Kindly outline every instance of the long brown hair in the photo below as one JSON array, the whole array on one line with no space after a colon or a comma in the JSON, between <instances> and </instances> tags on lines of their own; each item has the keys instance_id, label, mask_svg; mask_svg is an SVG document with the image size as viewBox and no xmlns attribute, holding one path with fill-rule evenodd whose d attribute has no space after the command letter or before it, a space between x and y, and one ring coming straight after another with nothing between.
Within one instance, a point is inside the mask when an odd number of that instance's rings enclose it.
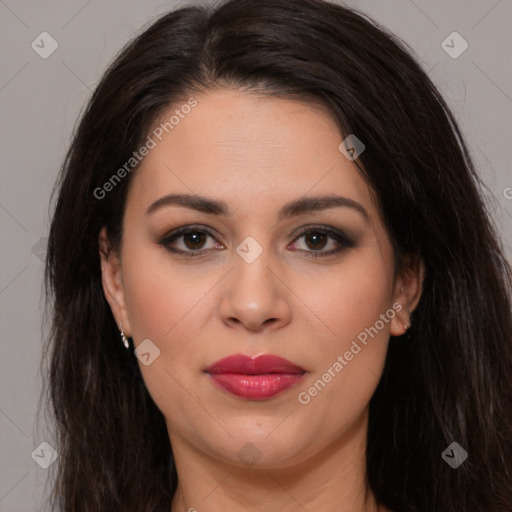
<instances>
[{"instance_id":1,"label":"long brown hair","mask_svg":"<svg viewBox=\"0 0 512 512\"><path fill-rule=\"evenodd\" d=\"M394 511L510 512L512 501L512 273L482 197L481 183L461 133L448 106L404 43L361 13L323 0L231 0L214 7L187 7L165 14L127 45L106 72L82 115L58 179L47 254L45 281L53 323L47 345L48 396L57 429L58 472L51 503L65 511L169 512L177 480L165 421L145 388L133 351L126 351L102 289L98 242L98 231L106 225L113 249L119 247L126 194L136 167L102 199L95 194L146 140L151 125L162 112L179 99L216 87L240 88L274 96L296 98L326 106L344 136L354 133L367 146L356 162L378 200L397 258L413 252L422 256L426 270L423 292L408 334L391 340L383 376L371 401L367 448L367 483L378 501ZM457 469L452 469L440 455L454 441L470 455Z\"/></svg>"}]
</instances>

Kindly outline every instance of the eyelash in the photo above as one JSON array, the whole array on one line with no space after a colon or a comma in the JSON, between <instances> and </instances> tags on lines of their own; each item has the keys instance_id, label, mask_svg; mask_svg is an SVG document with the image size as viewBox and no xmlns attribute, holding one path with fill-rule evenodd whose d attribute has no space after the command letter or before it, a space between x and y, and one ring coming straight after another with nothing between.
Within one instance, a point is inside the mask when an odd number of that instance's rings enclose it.
<instances>
[{"instance_id":1,"label":"eyelash","mask_svg":"<svg viewBox=\"0 0 512 512\"><path fill-rule=\"evenodd\" d=\"M326 252L321 250L316 251L314 250L305 251L309 257L317 258L318 257L324 257L335 254L344 249L355 247L355 242L342 232L325 227L319 226L310 226L309 228L299 233L292 243L294 243L303 236L312 233L318 233L327 235L340 244L338 248ZM216 237L209 230L199 226L192 226L194 225L179 228L168 234L162 239L158 243L166 248L170 252L189 257L198 257L203 255L211 249L195 250L191 250L185 251L171 247L168 245L184 235L192 233L205 233L214 239Z\"/></svg>"}]
</instances>

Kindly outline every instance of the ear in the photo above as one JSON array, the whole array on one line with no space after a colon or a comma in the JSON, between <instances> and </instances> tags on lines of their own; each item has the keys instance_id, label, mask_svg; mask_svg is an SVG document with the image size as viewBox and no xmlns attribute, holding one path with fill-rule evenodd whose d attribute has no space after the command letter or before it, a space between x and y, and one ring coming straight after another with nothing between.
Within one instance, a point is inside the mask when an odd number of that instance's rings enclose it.
<instances>
[{"instance_id":1,"label":"ear","mask_svg":"<svg viewBox=\"0 0 512 512\"><path fill-rule=\"evenodd\" d=\"M411 314L415 309L420 299L422 293L425 274L425 266L422 258L417 254L409 254L402 258L402 264L395 281L394 289L393 304L398 303L401 307L396 307L397 313L391 322L390 331L391 336L399 336L405 333L410 326L410 318Z\"/></svg>"},{"instance_id":2,"label":"ear","mask_svg":"<svg viewBox=\"0 0 512 512\"><path fill-rule=\"evenodd\" d=\"M102 285L105 297L109 304L113 315L118 326L121 324L124 333L127 337L131 337L131 329L126 310L126 306L123 286L121 260L112 247L108 237L106 227L102 227L98 238L99 244L99 250L101 263Z\"/></svg>"}]
</instances>

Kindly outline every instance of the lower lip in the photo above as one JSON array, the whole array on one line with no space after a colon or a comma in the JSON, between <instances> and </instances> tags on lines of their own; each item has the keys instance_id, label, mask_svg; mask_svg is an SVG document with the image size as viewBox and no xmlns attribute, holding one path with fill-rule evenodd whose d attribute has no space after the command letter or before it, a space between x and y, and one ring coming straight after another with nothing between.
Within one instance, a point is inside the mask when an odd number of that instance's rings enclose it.
<instances>
[{"instance_id":1,"label":"lower lip","mask_svg":"<svg viewBox=\"0 0 512 512\"><path fill-rule=\"evenodd\" d=\"M246 399L259 400L270 398L294 386L303 378L304 374L280 373L272 374L250 375L244 374L209 374L214 382L222 388L232 394Z\"/></svg>"}]
</instances>

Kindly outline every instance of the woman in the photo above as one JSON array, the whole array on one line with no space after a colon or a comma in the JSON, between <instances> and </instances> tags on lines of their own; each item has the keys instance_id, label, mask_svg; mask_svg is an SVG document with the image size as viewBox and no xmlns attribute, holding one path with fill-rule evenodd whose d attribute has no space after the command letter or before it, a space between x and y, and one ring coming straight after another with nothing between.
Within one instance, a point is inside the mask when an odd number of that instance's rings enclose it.
<instances>
[{"instance_id":1,"label":"woman","mask_svg":"<svg viewBox=\"0 0 512 512\"><path fill-rule=\"evenodd\" d=\"M511 271L481 196L479 180L456 122L437 90L399 40L351 9L318 0L233 0L216 7L187 7L164 15L126 47L105 74L84 112L62 170L49 240L45 280L54 310L50 340L50 396L57 426L60 459L53 504L69 511L275 511L509 511L512 501L512 368Z\"/></svg>"}]
</instances>

